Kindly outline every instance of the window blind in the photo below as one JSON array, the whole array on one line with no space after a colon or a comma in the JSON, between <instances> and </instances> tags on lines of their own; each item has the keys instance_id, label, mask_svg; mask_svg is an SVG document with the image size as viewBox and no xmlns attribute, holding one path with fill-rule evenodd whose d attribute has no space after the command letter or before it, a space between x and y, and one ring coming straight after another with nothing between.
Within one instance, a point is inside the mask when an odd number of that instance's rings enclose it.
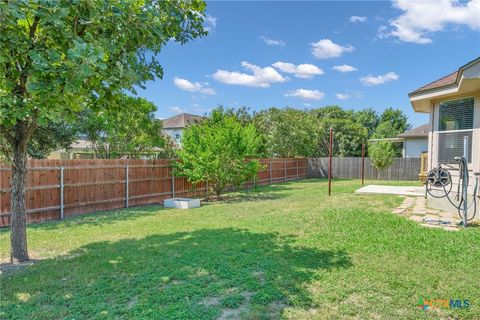
<instances>
[{"instance_id":1,"label":"window blind","mask_svg":"<svg viewBox=\"0 0 480 320\"><path fill-rule=\"evenodd\" d=\"M439 131L463 130L468 129L473 129L474 100L473 97L466 98L442 102L439 105Z\"/></svg>"}]
</instances>

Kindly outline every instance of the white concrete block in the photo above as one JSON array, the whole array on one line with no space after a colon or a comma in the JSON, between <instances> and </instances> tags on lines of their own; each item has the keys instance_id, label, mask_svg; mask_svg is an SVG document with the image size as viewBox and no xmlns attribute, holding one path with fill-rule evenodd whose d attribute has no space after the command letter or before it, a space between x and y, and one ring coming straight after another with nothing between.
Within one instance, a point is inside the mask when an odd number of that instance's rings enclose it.
<instances>
[{"instance_id":1,"label":"white concrete block","mask_svg":"<svg viewBox=\"0 0 480 320\"><path fill-rule=\"evenodd\" d=\"M165 199L164 202L164 207L167 208L189 209L200 207L200 199L186 198L171 198L169 199Z\"/></svg>"}]
</instances>

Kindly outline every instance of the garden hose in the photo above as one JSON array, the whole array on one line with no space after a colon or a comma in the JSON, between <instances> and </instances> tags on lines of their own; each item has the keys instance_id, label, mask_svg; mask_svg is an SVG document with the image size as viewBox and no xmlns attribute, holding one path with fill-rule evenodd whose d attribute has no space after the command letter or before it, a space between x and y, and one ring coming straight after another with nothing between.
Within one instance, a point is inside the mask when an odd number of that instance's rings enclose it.
<instances>
[{"instance_id":1,"label":"garden hose","mask_svg":"<svg viewBox=\"0 0 480 320\"><path fill-rule=\"evenodd\" d=\"M451 174L445 167L454 168L445 164L438 164L437 167L432 168L427 174L427 178L425 186L426 190L426 193L435 198L447 198L448 200L457 210L459 217L464 220L463 205L466 189L464 186L468 186L469 182L468 163L464 157L456 157L455 159L459 164L459 180L457 186L457 192L455 198L457 202L459 201L458 205L453 202L450 196L453 186ZM466 208L467 212L473 205L473 213L471 217L466 217L467 222L471 221L475 218L477 210L477 198L480 198L479 193L479 187L480 173L476 172L475 174L475 185L472 203ZM433 188L442 188L439 190L444 192L439 196L432 193Z\"/></svg>"}]
</instances>

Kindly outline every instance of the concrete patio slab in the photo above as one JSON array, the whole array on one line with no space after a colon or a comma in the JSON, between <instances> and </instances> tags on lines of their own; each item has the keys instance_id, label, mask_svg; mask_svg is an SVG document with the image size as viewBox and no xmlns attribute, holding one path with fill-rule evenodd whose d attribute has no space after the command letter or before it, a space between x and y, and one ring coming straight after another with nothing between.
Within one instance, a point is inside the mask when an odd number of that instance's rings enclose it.
<instances>
[{"instance_id":1,"label":"concrete patio slab","mask_svg":"<svg viewBox=\"0 0 480 320\"><path fill-rule=\"evenodd\" d=\"M389 194L405 196L420 197L424 197L424 193L419 190L419 187L415 186L395 186L373 185L369 185L359 189L355 191L355 193L366 194Z\"/></svg>"}]
</instances>

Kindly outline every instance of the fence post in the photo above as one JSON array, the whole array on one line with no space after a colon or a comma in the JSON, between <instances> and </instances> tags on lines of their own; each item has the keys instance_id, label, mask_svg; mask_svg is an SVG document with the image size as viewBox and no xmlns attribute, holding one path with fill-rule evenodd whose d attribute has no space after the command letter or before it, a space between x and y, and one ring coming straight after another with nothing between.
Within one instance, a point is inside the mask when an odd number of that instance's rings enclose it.
<instances>
[{"instance_id":1,"label":"fence post","mask_svg":"<svg viewBox=\"0 0 480 320\"><path fill-rule=\"evenodd\" d=\"M298 160L296 160L296 180L300 179L299 178L299 167Z\"/></svg>"},{"instance_id":2,"label":"fence post","mask_svg":"<svg viewBox=\"0 0 480 320\"><path fill-rule=\"evenodd\" d=\"M209 199L209 190L208 179L206 182L206 198Z\"/></svg>"},{"instance_id":3,"label":"fence post","mask_svg":"<svg viewBox=\"0 0 480 320\"><path fill-rule=\"evenodd\" d=\"M362 162L361 173L362 185L364 185L365 173L365 143L362 143Z\"/></svg>"},{"instance_id":4,"label":"fence post","mask_svg":"<svg viewBox=\"0 0 480 320\"><path fill-rule=\"evenodd\" d=\"M60 219L63 220L64 218L64 168L62 165L60 168Z\"/></svg>"},{"instance_id":5,"label":"fence post","mask_svg":"<svg viewBox=\"0 0 480 320\"><path fill-rule=\"evenodd\" d=\"M272 161L270 158L269 163L269 176L270 184L272 184Z\"/></svg>"},{"instance_id":6,"label":"fence post","mask_svg":"<svg viewBox=\"0 0 480 320\"><path fill-rule=\"evenodd\" d=\"M129 167L128 163L125 167L125 207L128 208L129 206Z\"/></svg>"},{"instance_id":7,"label":"fence post","mask_svg":"<svg viewBox=\"0 0 480 320\"><path fill-rule=\"evenodd\" d=\"M253 189L255 189L256 185L256 173L253 178Z\"/></svg>"},{"instance_id":8,"label":"fence post","mask_svg":"<svg viewBox=\"0 0 480 320\"><path fill-rule=\"evenodd\" d=\"M286 160L284 160L284 182L288 181L287 180L287 171Z\"/></svg>"},{"instance_id":9,"label":"fence post","mask_svg":"<svg viewBox=\"0 0 480 320\"><path fill-rule=\"evenodd\" d=\"M171 174L171 188L172 198L176 197L175 196L175 179L173 174Z\"/></svg>"}]
</instances>

